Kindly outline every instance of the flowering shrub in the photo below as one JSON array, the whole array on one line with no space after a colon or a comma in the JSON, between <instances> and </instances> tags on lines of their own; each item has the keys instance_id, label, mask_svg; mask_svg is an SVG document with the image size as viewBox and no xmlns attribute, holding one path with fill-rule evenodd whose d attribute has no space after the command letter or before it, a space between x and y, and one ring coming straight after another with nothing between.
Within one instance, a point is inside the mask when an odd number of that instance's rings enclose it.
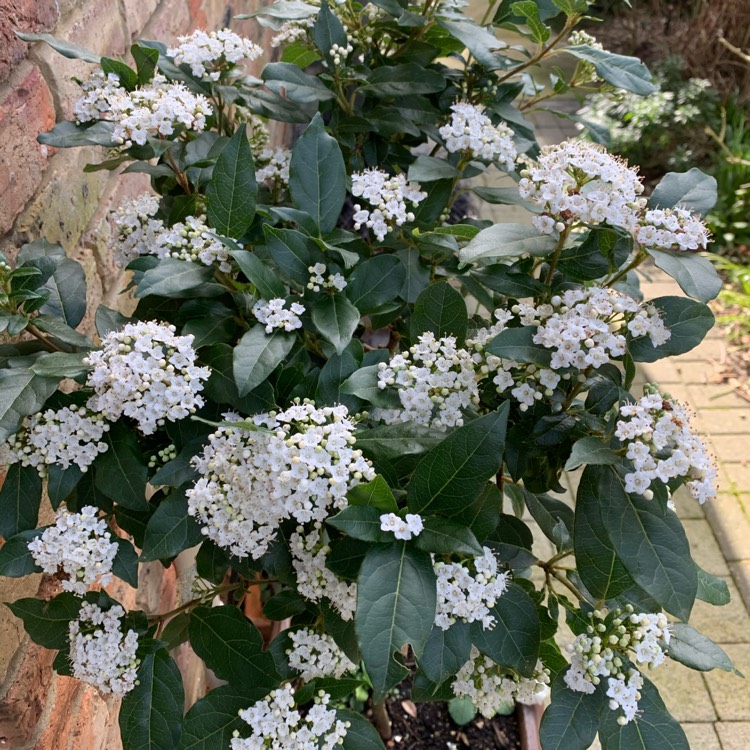
<instances>
[{"instance_id":1,"label":"flowering shrub","mask_svg":"<svg viewBox=\"0 0 750 750\"><path fill-rule=\"evenodd\" d=\"M84 270L43 239L20 248L13 264L0 264L0 327L13 341L0 347L0 430L8 473L0 494L0 573L16 577L43 570L60 578L64 590L48 602L25 599L9 604L37 644L60 651L54 667L123 697L120 718L124 748L379 748L383 741L364 715L346 709L350 696L367 688L381 732L387 733L386 696L408 676L414 700L469 700L487 717L509 701L551 700L541 727L544 748L585 749L598 734L605 748L688 748L685 736L640 668L672 658L696 669L733 668L723 651L687 624L695 598L726 604L726 585L696 566L670 496L683 484L701 503L714 495L715 469L684 408L653 387L641 398L630 393L636 365L690 350L713 324L707 305L721 287L713 268L695 252L709 239L700 217L711 205L715 185L697 170L667 176L647 199L636 169L597 146L573 142L540 149L525 114L548 95L532 83L538 61L565 52L579 60L569 80L553 79L554 92L591 86L598 78L642 96L653 91L649 73L637 60L610 54L581 34L565 39L587 10L586 0L503 3L477 24L452 3L312 4L280 1L254 14L284 48L280 62L265 64L260 80L243 74L239 63L259 56L258 47L228 31L132 46L134 65L102 57L83 87L74 122L62 122L39 140L54 147L105 146L104 170L126 163L151 176L153 190L113 211L113 252L131 274L136 306L130 317L99 305L91 337L76 330L86 314ZM101 589L113 575L137 586L137 561L171 560L197 546L196 580L171 613L128 612ZM223 683L183 713L183 687L169 650L185 640ZM472 189L481 200L525 206L529 223L499 224L458 214L459 195ZM642 301L635 269L649 259L675 278L687 296ZM238 605L260 586L265 618L289 624L268 646ZM266 120L305 126L290 151L270 148ZM537 50L522 58L494 37L500 23L528 39ZM574 508L554 498L563 470L582 470ZM518 187L471 188L471 178L493 168L510 175ZM526 511L557 549L549 560L535 556ZM573 633L569 661L554 639L563 613ZM93 62L97 56L47 36L24 35ZM44 492L57 512L56 524L37 529ZM546 24L561 15L556 36Z\"/></svg>"}]
</instances>

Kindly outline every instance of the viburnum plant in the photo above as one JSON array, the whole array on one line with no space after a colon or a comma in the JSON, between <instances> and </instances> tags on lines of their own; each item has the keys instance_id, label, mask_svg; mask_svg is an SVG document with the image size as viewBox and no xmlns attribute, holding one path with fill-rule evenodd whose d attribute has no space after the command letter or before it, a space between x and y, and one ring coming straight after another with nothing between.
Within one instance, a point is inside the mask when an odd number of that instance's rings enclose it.
<instances>
[{"instance_id":1,"label":"viburnum plant","mask_svg":"<svg viewBox=\"0 0 750 750\"><path fill-rule=\"evenodd\" d=\"M570 34L588 9L585 0L491 3L481 23L471 20L456 2L277 2L253 14L260 25L274 27L282 61L266 64L259 79L243 73L242 62L261 57L261 48L227 30L132 46L133 68L45 35L21 35L93 64L70 120L39 139L58 148L98 145L109 150L104 161L88 168L148 173L153 190L115 208L112 253L131 273L132 315L99 305L90 336L77 330L86 312L84 271L60 247L37 239L0 267L0 326L14 341L0 346L0 434L8 471L0 496L0 572L11 577L43 571L60 579L62 591L49 600L22 599L9 605L34 641L58 652L55 669L123 697L119 720L125 749L383 748L379 734L349 698L366 688L381 735L389 732L385 697L408 678L414 700L469 700L487 717L511 700L534 702L552 691L541 729L544 748L584 749L598 736L606 748L688 748L686 737L641 669L671 658L699 670L733 667L721 649L686 623L696 599L726 604L727 585L696 566L670 497L683 484L701 504L715 495L716 470L684 407L655 386L631 395L635 366L691 350L713 324L707 302L719 292L718 276L698 253L709 239L700 217L714 201L715 181L696 170L667 176L647 199L636 170L598 146L575 141L539 148L526 113L558 93L612 85L644 96L654 90L647 69L636 59L607 53L589 36ZM171 612L128 612L102 589L116 576L137 587L138 561L171 561L197 545L196 569ZM183 713L183 686L170 650L185 640L222 683ZM636 269L649 260L675 278L687 296L642 300ZM243 611L244 598L260 589L264 618L286 625L269 645ZM481 201L519 205L530 212L528 224L494 224L482 218ZM269 145L269 120L299 129L290 151ZM557 550L548 560L534 555L527 512ZM559 54L578 61L544 83L537 64ZM574 507L549 494L563 491L562 472L581 471ZM512 177L504 187L472 187L471 178L486 172ZM36 528L43 496L57 515L52 525ZM521 35L525 44L509 47L495 37L498 28ZM569 655L554 638L567 619Z\"/></svg>"}]
</instances>

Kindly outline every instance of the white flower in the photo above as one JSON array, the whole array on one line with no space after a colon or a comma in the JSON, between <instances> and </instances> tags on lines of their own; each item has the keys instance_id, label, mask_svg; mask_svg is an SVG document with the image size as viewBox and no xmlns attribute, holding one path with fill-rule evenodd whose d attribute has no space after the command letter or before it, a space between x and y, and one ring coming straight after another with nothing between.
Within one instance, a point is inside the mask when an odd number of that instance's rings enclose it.
<instances>
[{"instance_id":1,"label":"white flower","mask_svg":"<svg viewBox=\"0 0 750 750\"><path fill-rule=\"evenodd\" d=\"M91 352L84 361L94 369L88 376L87 385L96 391L87 404L88 408L103 413L109 420L115 420L124 415L135 420L143 434L151 434L167 420L172 421L183 419L204 405L199 393L210 374L209 368L195 366L196 353L192 346L193 335L176 336L175 327L152 322L140 322L125 325L122 330L110 332L102 339L102 350Z\"/></svg>"},{"instance_id":2,"label":"white flower","mask_svg":"<svg viewBox=\"0 0 750 750\"><path fill-rule=\"evenodd\" d=\"M271 692L266 698L239 712L240 717L251 727L251 735L247 738L239 738L237 731L231 741L230 750L334 750L341 745L347 733L348 723L336 719L336 710L326 708L330 701L330 695L323 693L315 697L315 704L304 714L295 708L294 699L294 689L288 684Z\"/></svg>"},{"instance_id":3,"label":"white flower","mask_svg":"<svg viewBox=\"0 0 750 750\"><path fill-rule=\"evenodd\" d=\"M348 672L356 670L356 666L346 655L335 642L332 637L326 634L319 634L307 628L289 631L289 637L293 644L293 648L287 651L290 667L299 672L302 680L309 681L319 678L328 677L339 679Z\"/></svg>"},{"instance_id":4,"label":"white flower","mask_svg":"<svg viewBox=\"0 0 750 750\"><path fill-rule=\"evenodd\" d=\"M17 433L11 436L0 448L0 462L7 464L19 462L24 466L35 466L42 477L46 475L48 466L54 464L65 470L74 464L84 472L92 464L99 454L107 451L108 445L102 439L110 427L102 415L90 410L83 406L72 405L56 410L49 409L31 416Z\"/></svg>"},{"instance_id":5,"label":"white flower","mask_svg":"<svg viewBox=\"0 0 750 750\"><path fill-rule=\"evenodd\" d=\"M421 516L417 514L406 514L404 519L393 513L380 515L381 530L393 533L396 539L403 540L408 540L419 535L424 528Z\"/></svg>"},{"instance_id":6,"label":"white flower","mask_svg":"<svg viewBox=\"0 0 750 750\"><path fill-rule=\"evenodd\" d=\"M103 692L110 692L121 697L135 686L138 663L136 656L138 644L138 634L133 630L123 633L121 623L125 611L117 604L105 612L96 605L85 601L80 610L78 619L71 622L69 626L70 648L70 660L73 676L96 687Z\"/></svg>"},{"instance_id":7,"label":"white flower","mask_svg":"<svg viewBox=\"0 0 750 750\"><path fill-rule=\"evenodd\" d=\"M490 119L484 112L483 106L471 104L465 101L461 101L451 106L452 113L450 122L440 128L439 132L445 141L446 149L452 153L467 151L474 157L489 161L496 160L509 172L513 169L517 153L513 140L513 131L505 124L494 125Z\"/></svg>"},{"instance_id":8,"label":"white flower","mask_svg":"<svg viewBox=\"0 0 750 750\"><path fill-rule=\"evenodd\" d=\"M179 65L185 64L189 66L194 76L212 81L219 81L222 72L230 69L243 59L254 60L261 56L263 52L262 48L248 39L241 37L228 29L208 33L199 29L188 35L178 37L179 46L167 49L167 54Z\"/></svg>"},{"instance_id":9,"label":"white flower","mask_svg":"<svg viewBox=\"0 0 750 750\"><path fill-rule=\"evenodd\" d=\"M183 222L178 222L170 227L164 227L155 233L149 252L161 259L169 257L186 261L200 263L209 266L215 263L221 272L228 273L232 270L228 249L214 234L212 229L205 223L205 216L187 216Z\"/></svg>"},{"instance_id":10,"label":"white flower","mask_svg":"<svg viewBox=\"0 0 750 750\"><path fill-rule=\"evenodd\" d=\"M469 659L458 672L452 685L453 694L457 697L469 697L478 712L489 719L498 711L514 701L526 704L541 703L549 691L548 685L550 681L549 672L538 660L533 676L525 679L508 668L500 666L472 645Z\"/></svg>"},{"instance_id":11,"label":"white flower","mask_svg":"<svg viewBox=\"0 0 750 750\"><path fill-rule=\"evenodd\" d=\"M661 249L696 250L707 247L709 238L709 231L705 224L689 210L679 207L671 209L657 209L647 211L635 231L636 240L644 247L652 247Z\"/></svg>"},{"instance_id":12,"label":"white flower","mask_svg":"<svg viewBox=\"0 0 750 750\"><path fill-rule=\"evenodd\" d=\"M291 151L287 149L278 148L274 150L270 148L264 148L255 159L256 169L256 181L261 183L265 181L282 185L287 185L289 178L289 168L291 155Z\"/></svg>"},{"instance_id":13,"label":"white flower","mask_svg":"<svg viewBox=\"0 0 750 750\"><path fill-rule=\"evenodd\" d=\"M544 147L537 162L533 162L523 171L519 186L520 196L541 208L543 213L534 219L535 226L542 233L561 231L567 226L579 223L590 225L604 223L632 230L636 227L639 214L645 205L645 199L640 198L643 188L636 171L597 145L576 141L566 141L557 145Z\"/></svg>"},{"instance_id":14,"label":"white flower","mask_svg":"<svg viewBox=\"0 0 750 750\"><path fill-rule=\"evenodd\" d=\"M98 517L98 508L91 506L84 506L79 513L70 513L62 506L57 512L55 525L46 528L43 533L27 545L36 564L49 574L57 574L59 569L69 577L61 582L63 589L83 596L91 584L108 585L112 579L112 565L119 546L112 540L105 519Z\"/></svg>"},{"instance_id":15,"label":"white flower","mask_svg":"<svg viewBox=\"0 0 750 750\"><path fill-rule=\"evenodd\" d=\"M407 209L406 200L415 206L427 197L427 193L421 191L417 183L407 183L405 175L401 173L391 178L385 171L371 167L363 172L352 174L352 194L356 197L361 197L370 204L372 210L363 209L359 204L355 205L353 219L357 230L364 225L371 228L379 241L383 241L386 234L398 226L414 220L414 214Z\"/></svg>"},{"instance_id":16,"label":"white flower","mask_svg":"<svg viewBox=\"0 0 750 750\"><path fill-rule=\"evenodd\" d=\"M641 696L640 691L643 685L643 679L641 674L638 670L630 669L627 677L607 678L608 688L605 694L610 698L609 705L610 710L621 710L622 713L617 722L622 725L627 724L635 718L639 700Z\"/></svg>"},{"instance_id":17,"label":"white flower","mask_svg":"<svg viewBox=\"0 0 750 750\"><path fill-rule=\"evenodd\" d=\"M344 405L315 409L314 403L295 403L284 412L257 415L251 419L262 430L254 431L224 426L213 434L202 454L193 460L201 477L187 493L190 513L200 520L205 535L240 558L249 555L256 559L263 555L282 521L290 517L301 523L324 520L332 508L345 508L347 492L361 481L369 481L376 477L371 465L354 446L354 426Z\"/></svg>"},{"instance_id":18,"label":"white flower","mask_svg":"<svg viewBox=\"0 0 750 750\"><path fill-rule=\"evenodd\" d=\"M73 114L75 119L79 124L98 120L111 111L113 101L123 96L127 96L127 92L120 84L119 77L113 73L105 74L101 68L97 66L91 74L88 80L80 84L84 93L75 103L73 107Z\"/></svg>"},{"instance_id":19,"label":"white flower","mask_svg":"<svg viewBox=\"0 0 750 750\"><path fill-rule=\"evenodd\" d=\"M340 292L346 288L347 282L341 274L337 273L328 275L327 280L324 275L328 267L323 263L317 263L313 266L308 267L308 271L311 275L307 287L310 291L318 292L322 289L334 289Z\"/></svg>"},{"instance_id":20,"label":"white flower","mask_svg":"<svg viewBox=\"0 0 750 750\"><path fill-rule=\"evenodd\" d=\"M437 578L437 605L435 624L445 631L458 620L471 623L477 621L481 622L484 629L489 630L495 626L495 621L490 611L507 588L508 584L509 574L504 572L498 573L496 558L489 547L483 547L484 552L483 556L475 558L468 564L435 562L434 567Z\"/></svg>"},{"instance_id":21,"label":"white flower","mask_svg":"<svg viewBox=\"0 0 750 750\"><path fill-rule=\"evenodd\" d=\"M289 309L285 309L286 301L282 298L274 298L269 301L260 300L255 303L252 311L258 321L264 325L266 334L272 334L276 328L290 332L303 327L299 316L305 313L305 308L301 303L291 302Z\"/></svg>"},{"instance_id":22,"label":"white flower","mask_svg":"<svg viewBox=\"0 0 750 750\"><path fill-rule=\"evenodd\" d=\"M277 34L272 38L271 43L272 47L286 46L293 43L303 41L307 38L308 33L315 23L315 18L304 18L286 21L281 25Z\"/></svg>"},{"instance_id":23,"label":"white flower","mask_svg":"<svg viewBox=\"0 0 750 750\"><path fill-rule=\"evenodd\" d=\"M149 193L144 193L134 198L126 201L119 206L113 214L116 236L114 251L116 261L122 268L135 258L144 255L152 254L157 243L157 239L164 229L163 221L153 218L159 210L159 197Z\"/></svg>"}]
</instances>

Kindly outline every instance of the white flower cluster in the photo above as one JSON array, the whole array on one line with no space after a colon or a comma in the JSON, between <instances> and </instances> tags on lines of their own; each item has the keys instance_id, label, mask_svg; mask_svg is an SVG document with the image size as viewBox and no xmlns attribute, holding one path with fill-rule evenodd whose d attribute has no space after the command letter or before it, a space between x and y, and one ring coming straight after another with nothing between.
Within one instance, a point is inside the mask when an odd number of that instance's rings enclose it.
<instances>
[{"instance_id":1,"label":"white flower cluster","mask_svg":"<svg viewBox=\"0 0 750 750\"><path fill-rule=\"evenodd\" d=\"M563 679L570 690L592 694L604 676L608 679L609 706L611 710L623 710L617 721L623 725L635 718L642 680L639 671L631 669L626 673L622 670L626 660L633 659L639 664L653 668L664 663L670 638L669 622L663 613L645 613L635 614L632 605L626 605L625 613L617 609L608 615L596 610L589 614L592 622L567 649L571 656L571 664Z\"/></svg>"},{"instance_id":2,"label":"white flower cluster","mask_svg":"<svg viewBox=\"0 0 750 750\"><path fill-rule=\"evenodd\" d=\"M687 487L695 499L702 503L716 496L717 468L704 442L690 427L690 414L687 408L652 386L644 387L645 395L635 403L623 404L619 410L620 418L617 423L615 435L627 448L627 458L632 462L634 471L625 475L625 490L651 499L653 495L650 485L657 480L665 484L674 479L687 479Z\"/></svg>"},{"instance_id":3,"label":"white flower cluster","mask_svg":"<svg viewBox=\"0 0 750 750\"><path fill-rule=\"evenodd\" d=\"M354 47L352 45L350 40L345 47L334 43L329 51L329 55L332 59L333 63L337 66L341 65L342 61L345 61L349 55L353 52Z\"/></svg>"},{"instance_id":4,"label":"white flower cluster","mask_svg":"<svg viewBox=\"0 0 750 750\"><path fill-rule=\"evenodd\" d=\"M592 83L596 81L601 80L597 73L594 64L586 60L578 60L575 78L577 85L581 85L587 83ZM571 46L586 45L597 50L604 50L603 45L597 41L595 37L584 31L576 30L571 33L568 42Z\"/></svg>"},{"instance_id":5,"label":"white flower cluster","mask_svg":"<svg viewBox=\"0 0 750 750\"><path fill-rule=\"evenodd\" d=\"M256 167L256 182L262 182L266 181L273 184L282 185L287 185L289 178L289 168L291 156L291 150L279 148L278 149L264 148L255 159Z\"/></svg>"},{"instance_id":6,"label":"white flower cluster","mask_svg":"<svg viewBox=\"0 0 750 750\"><path fill-rule=\"evenodd\" d=\"M644 190L636 171L595 144L575 141L566 141L558 145L544 147L537 162L530 162L527 168L522 170L519 190L520 196L540 207L543 213L534 218L534 225L540 233L549 234L563 231L569 226L580 223L588 225L603 223L632 230L636 227L639 215L647 201L639 197Z\"/></svg>"},{"instance_id":7,"label":"white flower cluster","mask_svg":"<svg viewBox=\"0 0 750 750\"><path fill-rule=\"evenodd\" d=\"M56 410L49 409L31 416L19 432L9 437L6 443L0 445L0 462L8 465L19 462L24 466L34 466L42 477L46 475L48 465L55 464L65 470L75 463L84 473L99 455L107 450L109 445L101 440L110 427L102 415L91 411L83 406L73 405Z\"/></svg>"},{"instance_id":8,"label":"white flower cluster","mask_svg":"<svg viewBox=\"0 0 750 750\"><path fill-rule=\"evenodd\" d=\"M64 590L83 596L90 585L96 583L106 586L111 582L113 561L117 553L118 545L112 541L106 521L98 516L98 508L91 506L84 506L79 513L70 513L62 506L57 512L55 525L47 527L43 533L27 545L36 564L49 574L56 574L60 568L69 577L61 583Z\"/></svg>"},{"instance_id":9,"label":"white flower cluster","mask_svg":"<svg viewBox=\"0 0 750 750\"><path fill-rule=\"evenodd\" d=\"M299 672L302 679L307 682L318 678L329 677L339 679L348 672L356 670L356 666L329 635L316 633L308 628L289 631L289 637L293 644L293 648L287 650L290 667Z\"/></svg>"},{"instance_id":10,"label":"white flower cluster","mask_svg":"<svg viewBox=\"0 0 750 750\"><path fill-rule=\"evenodd\" d=\"M298 316L304 314L306 308L301 303L291 302L289 309L285 309L286 300L282 298L274 298L269 301L259 300L254 305L252 311L259 322L265 326L265 333L270 334L277 329L281 329L287 332L291 332L302 327L302 322Z\"/></svg>"},{"instance_id":11,"label":"white flower cluster","mask_svg":"<svg viewBox=\"0 0 750 750\"><path fill-rule=\"evenodd\" d=\"M482 105L475 105L465 101L459 101L451 106L452 113L450 122L438 130L445 142L446 149L451 153L469 151L473 157L490 161L497 160L508 172L513 170L517 153L513 140L513 131L503 123L495 125L485 113Z\"/></svg>"},{"instance_id":12,"label":"white flower cluster","mask_svg":"<svg viewBox=\"0 0 750 750\"><path fill-rule=\"evenodd\" d=\"M277 34L271 39L271 47L287 46L296 42L305 41L315 22L315 18L309 18L297 19L285 21L280 27Z\"/></svg>"},{"instance_id":13,"label":"white flower cluster","mask_svg":"<svg viewBox=\"0 0 750 750\"><path fill-rule=\"evenodd\" d=\"M117 264L124 268L134 258L144 255L152 254L157 244L157 239L165 227L161 220L153 218L159 210L159 197L150 193L143 193L135 198L125 201L114 211L112 216L116 231L115 250L115 257Z\"/></svg>"},{"instance_id":14,"label":"white flower cluster","mask_svg":"<svg viewBox=\"0 0 750 750\"><path fill-rule=\"evenodd\" d=\"M86 383L96 391L87 402L87 407L101 413L108 419L115 420L124 415L135 420L143 434L151 434L167 420L176 421L184 418L204 405L199 393L210 374L209 368L195 366L196 353L192 346L193 335L175 336L175 327L151 321L127 324L120 331L111 331L102 339L102 349L89 354L84 362L93 368Z\"/></svg>"},{"instance_id":15,"label":"white flower cluster","mask_svg":"<svg viewBox=\"0 0 750 750\"><path fill-rule=\"evenodd\" d=\"M542 305L535 308L530 305L519 305L520 321L525 325L539 325L533 341L553 350L551 365L553 371L568 368L583 370L589 367L597 368L615 358L623 356L627 349L627 333L634 338L648 336L655 347L665 343L672 333L665 327L657 309L652 305L641 306L636 300L613 289L597 287L566 290L562 295L553 297L550 305Z\"/></svg>"},{"instance_id":16,"label":"white flower cluster","mask_svg":"<svg viewBox=\"0 0 750 750\"><path fill-rule=\"evenodd\" d=\"M288 684L271 692L266 698L239 712L240 717L251 727L252 733L248 738L239 738L239 732L235 731L231 744L231 750L333 750L342 744L348 728L348 723L337 719L335 710L327 708L331 697L321 690L316 697L314 705L304 714L294 707L294 689Z\"/></svg>"},{"instance_id":17,"label":"white flower cluster","mask_svg":"<svg viewBox=\"0 0 750 750\"><path fill-rule=\"evenodd\" d=\"M490 610L507 588L509 575L506 571L498 573L498 563L491 549L485 546L483 555L467 563L454 563L434 562L434 568L437 579L437 607L435 624L445 631L458 620L471 623L479 620L485 630L494 628L495 622Z\"/></svg>"},{"instance_id":18,"label":"white flower cluster","mask_svg":"<svg viewBox=\"0 0 750 750\"><path fill-rule=\"evenodd\" d=\"M361 197L372 206L373 210L362 209L361 205L355 204L353 218L356 230L364 225L372 229L379 242L383 241L387 233L395 227L414 220L414 213L407 210L406 200L415 206L427 197L427 193L421 191L418 184L413 182L407 183L405 175L401 174L392 177L382 170L372 168L352 175L352 194L356 197Z\"/></svg>"},{"instance_id":19,"label":"white flower cluster","mask_svg":"<svg viewBox=\"0 0 750 750\"><path fill-rule=\"evenodd\" d=\"M177 222L173 226L157 232L150 252L161 259L169 257L191 262L199 262L208 266L216 263L221 271L227 273L231 272L232 268L227 247L213 234L213 230L206 224L204 216L187 216L183 222Z\"/></svg>"},{"instance_id":20,"label":"white flower cluster","mask_svg":"<svg viewBox=\"0 0 750 750\"><path fill-rule=\"evenodd\" d=\"M328 600L346 622L353 619L356 608L356 598L357 588L356 583L349 583L339 578L326 567L326 560L330 550L323 537L322 524L316 520L311 531L306 531L301 525L290 537L290 548L296 576L298 593L310 601L317 602L324 598Z\"/></svg>"},{"instance_id":21,"label":"white flower cluster","mask_svg":"<svg viewBox=\"0 0 750 750\"><path fill-rule=\"evenodd\" d=\"M455 337L449 336L436 339L433 333L427 332L420 335L417 343L409 349L408 353L395 355L389 362L378 364L378 386L381 390L396 386L403 410L375 410L372 415L389 423L412 421L442 430L463 425L463 411L479 402L479 395L475 367L479 358L467 350L457 347Z\"/></svg>"},{"instance_id":22,"label":"white flower cluster","mask_svg":"<svg viewBox=\"0 0 750 750\"><path fill-rule=\"evenodd\" d=\"M316 293L323 289L334 289L340 292L346 288L347 282L341 274L329 274L327 278L323 277L327 269L325 264L321 263L317 263L313 266L308 267L308 271L311 275L306 288Z\"/></svg>"},{"instance_id":23,"label":"white flower cluster","mask_svg":"<svg viewBox=\"0 0 750 750\"><path fill-rule=\"evenodd\" d=\"M208 33L202 30L196 30L192 34L178 37L178 46L167 49L167 55L172 58L177 65L187 64L195 77L218 81L223 72L230 69L243 59L254 60L262 55L263 49L248 39L244 38L226 28Z\"/></svg>"},{"instance_id":24,"label":"white flower cluster","mask_svg":"<svg viewBox=\"0 0 750 750\"><path fill-rule=\"evenodd\" d=\"M169 137L179 128L201 132L205 129L207 117L211 116L213 111L208 99L200 94L194 94L181 82L169 82L162 74L156 74L150 83L130 92L119 86L119 78L113 74L105 75L97 68L87 82L82 84L84 95L74 104L74 113L79 123L100 119L113 121L115 125L111 142L128 148L134 144L144 145L149 137Z\"/></svg>"},{"instance_id":25,"label":"white flower cluster","mask_svg":"<svg viewBox=\"0 0 750 750\"><path fill-rule=\"evenodd\" d=\"M371 465L354 446L354 425L345 406L315 408L314 403L294 403L284 412L257 415L251 419L262 430L254 431L231 427L222 427L212 435L202 455L194 457L193 462L201 476L188 494L190 513L199 518L206 536L239 557L250 555L255 559L264 555L282 520L293 518L300 523L325 520L331 508L345 508L347 492L361 481L371 481L376 475Z\"/></svg>"},{"instance_id":26,"label":"white flower cluster","mask_svg":"<svg viewBox=\"0 0 750 750\"><path fill-rule=\"evenodd\" d=\"M78 620L72 621L69 626L70 650L70 660L73 676L96 687L103 692L110 692L121 697L135 686L138 662L136 655L138 644L138 634L131 629L124 635L121 625L121 619L125 614L121 605L115 605L105 612L94 604L85 602L80 609Z\"/></svg>"},{"instance_id":27,"label":"white flower cluster","mask_svg":"<svg viewBox=\"0 0 750 750\"><path fill-rule=\"evenodd\" d=\"M705 224L689 210L679 207L671 209L655 209L646 211L644 216L640 222L635 234L636 239L643 247L667 249L676 248L680 250L696 250L707 247L709 238L709 231Z\"/></svg>"},{"instance_id":28,"label":"white flower cluster","mask_svg":"<svg viewBox=\"0 0 750 750\"><path fill-rule=\"evenodd\" d=\"M550 675L541 662L537 662L536 668L533 676L529 678L522 677L505 667L498 665L472 645L469 659L458 672L452 685L453 694L457 697L469 697L477 710L485 717L490 718L510 703L516 702L531 705L542 702L549 690Z\"/></svg>"},{"instance_id":29,"label":"white flower cluster","mask_svg":"<svg viewBox=\"0 0 750 750\"><path fill-rule=\"evenodd\" d=\"M403 540L409 540L419 535L424 530L423 520L420 515L407 513L404 519L394 513L380 515L380 526L381 530L393 533L396 539Z\"/></svg>"}]
</instances>

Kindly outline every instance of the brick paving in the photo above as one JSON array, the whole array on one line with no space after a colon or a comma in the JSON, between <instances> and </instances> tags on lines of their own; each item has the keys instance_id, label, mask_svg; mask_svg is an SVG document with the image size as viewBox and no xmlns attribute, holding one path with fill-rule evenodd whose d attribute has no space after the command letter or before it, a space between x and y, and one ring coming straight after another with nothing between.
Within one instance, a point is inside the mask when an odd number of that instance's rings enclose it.
<instances>
[{"instance_id":1,"label":"brick paving","mask_svg":"<svg viewBox=\"0 0 750 750\"><path fill-rule=\"evenodd\" d=\"M657 685L668 708L682 724L693 750L749 750L750 739L750 405L729 386L711 383L711 375L726 353L726 344L717 330L712 330L700 345L684 355L641 366L635 383L655 382L677 399L688 402L695 413L695 425L711 446L719 466L719 497L702 507L683 489L675 495L677 511L685 526L694 559L702 567L726 580L732 601L724 607L715 607L697 600L690 621L691 625L721 645L747 679L719 670L704 673L692 671L675 662L659 668L649 675ZM675 281L653 267L641 279L645 299L669 295L684 296ZM571 135L571 123L545 113L535 120L540 143L557 143ZM514 206L492 206L482 202L480 215L498 222L530 223L531 215L522 208ZM480 178L481 184L491 187L507 187L513 184L507 177L489 173ZM544 558L554 553L550 544L536 528L534 552ZM568 500L575 490L576 476L567 476Z\"/></svg>"}]
</instances>

